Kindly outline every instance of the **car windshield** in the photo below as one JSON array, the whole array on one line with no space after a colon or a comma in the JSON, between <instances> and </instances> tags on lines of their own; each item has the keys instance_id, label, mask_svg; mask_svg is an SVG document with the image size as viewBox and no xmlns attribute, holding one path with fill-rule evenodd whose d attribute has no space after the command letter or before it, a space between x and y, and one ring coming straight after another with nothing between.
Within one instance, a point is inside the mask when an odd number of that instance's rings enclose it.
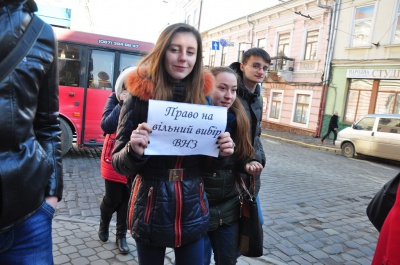
<instances>
[{"instance_id":1,"label":"car windshield","mask_svg":"<svg viewBox=\"0 0 400 265\"><path fill-rule=\"evenodd\" d=\"M358 122L355 124L354 129L359 130L372 131L374 125L375 119L374 117L367 117L363 118Z\"/></svg>"}]
</instances>

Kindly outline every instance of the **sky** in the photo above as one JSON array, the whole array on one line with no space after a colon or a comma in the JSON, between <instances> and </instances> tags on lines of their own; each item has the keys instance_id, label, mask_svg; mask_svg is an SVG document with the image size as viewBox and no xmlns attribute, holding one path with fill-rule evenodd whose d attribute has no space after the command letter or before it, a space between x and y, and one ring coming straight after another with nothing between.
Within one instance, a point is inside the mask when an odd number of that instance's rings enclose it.
<instances>
[{"instance_id":1,"label":"sky","mask_svg":"<svg viewBox=\"0 0 400 265\"><path fill-rule=\"evenodd\" d=\"M36 0L36 2L48 5L54 5L68 7L72 8L72 20L71 28L75 30L91 32L119 37L144 41L155 42L163 29L170 23L175 23L178 18L182 17L183 13L175 6L183 0L114 0L110 1L98 0ZM212 28L230 21L278 4L280 0L203 0L202 14L200 23L202 31ZM79 10L73 7L79 3L81 5L87 1L89 10ZM88 18L90 16L92 23L91 27Z\"/></svg>"}]
</instances>

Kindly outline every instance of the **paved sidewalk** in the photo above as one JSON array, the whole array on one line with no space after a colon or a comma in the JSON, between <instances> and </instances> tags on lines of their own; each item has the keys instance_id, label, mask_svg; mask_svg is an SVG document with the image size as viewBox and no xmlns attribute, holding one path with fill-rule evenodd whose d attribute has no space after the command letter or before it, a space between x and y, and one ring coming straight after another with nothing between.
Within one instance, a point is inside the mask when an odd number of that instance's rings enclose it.
<instances>
[{"instance_id":1,"label":"paved sidewalk","mask_svg":"<svg viewBox=\"0 0 400 265\"><path fill-rule=\"evenodd\" d=\"M297 144L311 148L316 148L321 150L332 151L340 154L341 150L337 148L332 144L333 140L331 139L325 139L324 144L321 144L321 138L315 138L311 136L308 136L290 133L263 129L262 134L263 137L272 138L280 140Z\"/></svg>"},{"instance_id":2,"label":"paved sidewalk","mask_svg":"<svg viewBox=\"0 0 400 265\"><path fill-rule=\"evenodd\" d=\"M104 181L99 177L99 159L101 151L98 149L78 149L75 147L70 151L68 159L72 160L68 163L64 163L64 172L66 172L64 177L65 193L63 201L59 203L57 214L53 222L53 242L54 264L74 264L78 265L91 264L99 265L106 264L138 264L135 243L131 236L127 235L127 241L130 248L130 253L126 255L119 254L115 245L115 220L112 221L110 231L110 241L103 243L99 241L97 233L100 213L98 207L98 201L92 197L102 198ZM297 144L312 148L316 148L328 151L336 152L340 152L340 150L328 144L324 145L320 145L320 139L309 136L305 136L269 130L263 130L262 136L268 138L272 138ZM240 257L237 264L240 265L286 265L277 261L265 256L258 258L254 258ZM172 249L167 249L167 253L165 259L165 264L173 264L174 260L174 254ZM73 179L78 177L83 178L82 188L76 185ZM86 193L95 192L95 196Z\"/></svg>"}]
</instances>

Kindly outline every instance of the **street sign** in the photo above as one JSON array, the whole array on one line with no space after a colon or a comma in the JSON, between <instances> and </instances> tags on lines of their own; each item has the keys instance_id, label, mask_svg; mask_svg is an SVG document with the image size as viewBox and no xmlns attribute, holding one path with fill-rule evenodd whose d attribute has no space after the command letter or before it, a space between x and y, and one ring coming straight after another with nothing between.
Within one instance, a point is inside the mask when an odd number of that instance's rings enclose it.
<instances>
[{"instance_id":1,"label":"street sign","mask_svg":"<svg viewBox=\"0 0 400 265\"><path fill-rule=\"evenodd\" d=\"M212 50L219 50L219 42L217 41L212 41Z\"/></svg>"},{"instance_id":2,"label":"street sign","mask_svg":"<svg viewBox=\"0 0 400 265\"><path fill-rule=\"evenodd\" d=\"M220 43L222 47L225 47L227 45L227 41L224 39L220 39Z\"/></svg>"}]
</instances>

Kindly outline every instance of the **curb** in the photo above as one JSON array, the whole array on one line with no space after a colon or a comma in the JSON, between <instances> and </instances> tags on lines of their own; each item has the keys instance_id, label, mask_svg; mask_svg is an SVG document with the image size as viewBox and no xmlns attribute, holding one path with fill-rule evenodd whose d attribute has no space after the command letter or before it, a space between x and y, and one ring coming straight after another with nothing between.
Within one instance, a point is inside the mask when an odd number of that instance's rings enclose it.
<instances>
[{"instance_id":1,"label":"curb","mask_svg":"<svg viewBox=\"0 0 400 265\"><path fill-rule=\"evenodd\" d=\"M341 150L335 147L331 147L322 145L318 145L306 143L299 141L289 139L281 137L261 133L261 137L262 136L269 138L273 138L274 139L283 141L300 145L305 147L312 148L321 149L319 150L333 151L336 153L341 154Z\"/></svg>"}]
</instances>

